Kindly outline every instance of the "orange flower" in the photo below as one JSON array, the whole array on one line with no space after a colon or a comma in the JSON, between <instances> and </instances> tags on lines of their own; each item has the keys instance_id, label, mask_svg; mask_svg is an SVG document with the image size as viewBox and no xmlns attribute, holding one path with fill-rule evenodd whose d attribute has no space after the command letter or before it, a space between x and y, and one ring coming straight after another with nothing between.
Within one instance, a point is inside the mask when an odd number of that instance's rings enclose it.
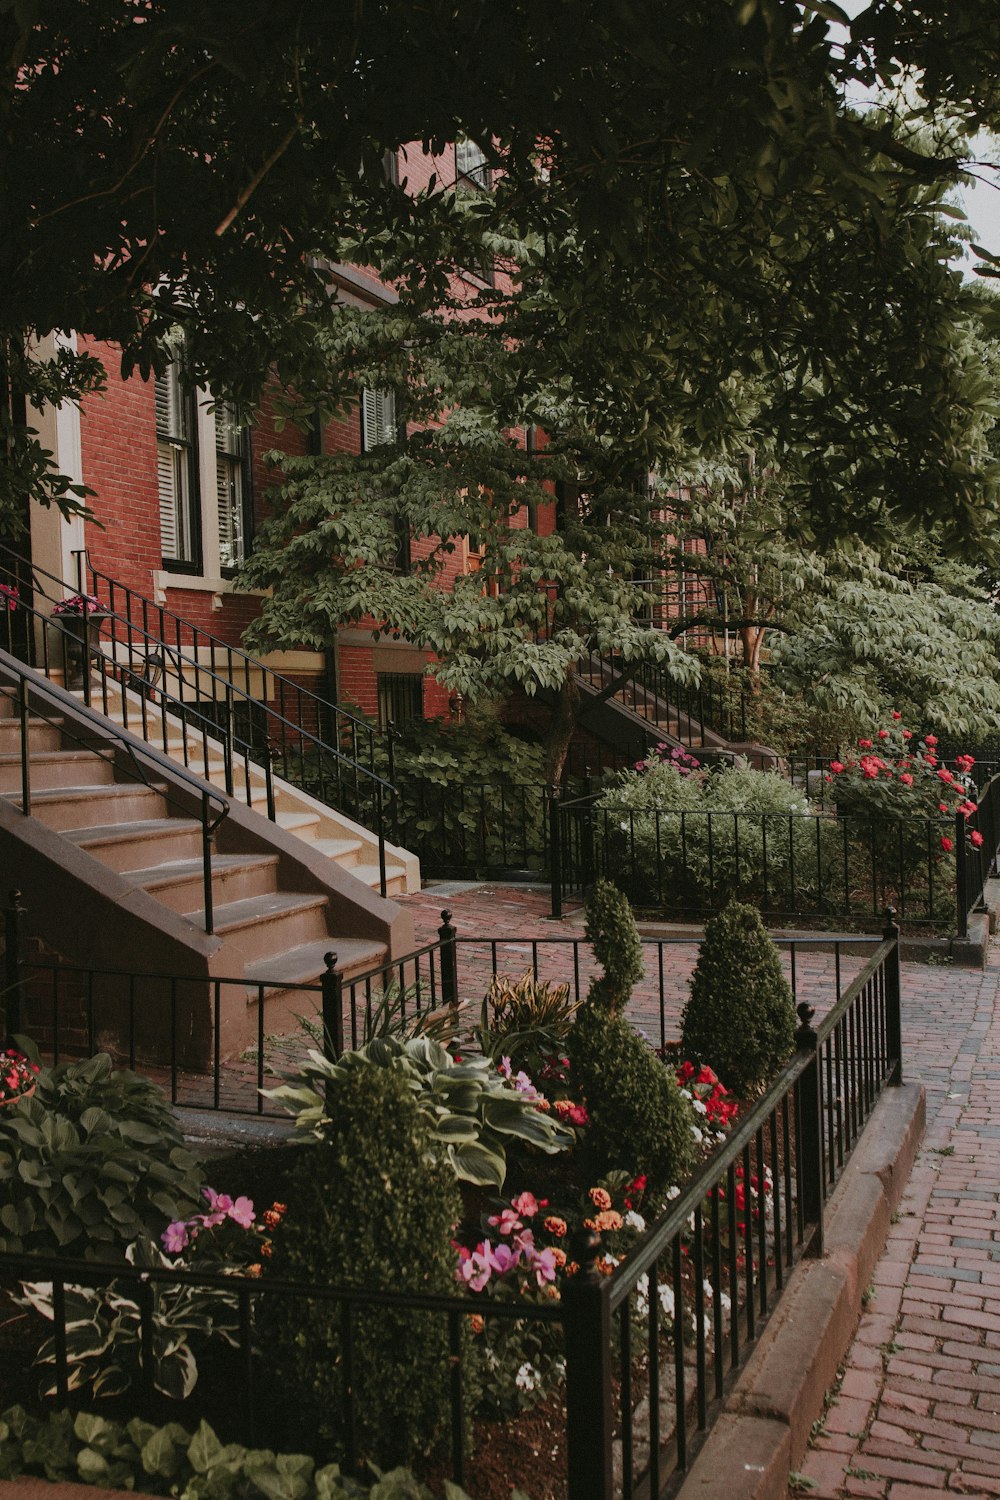
<instances>
[{"instance_id":1,"label":"orange flower","mask_svg":"<svg viewBox=\"0 0 1000 1500\"><path fill-rule=\"evenodd\" d=\"M470 1315L469 1320L470 1329L474 1335L481 1335L485 1329L485 1319L479 1313Z\"/></svg>"},{"instance_id":2,"label":"orange flower","mask_svg":"<svg viewBox=\"0 0 1000 1500\"><path fill-rule=\"evenodd\" d=\"M605 1189L598 1187L590 1189L589 1194L590 1199L594 1206L599 1210L607 1210L611 1208L612 1204L611 1197Z\"/></svg>"},{"instance_id":3,"label":"orange flower","mask_svg":"<svg viewBox=\"0 0 1000 1500\"><path fill-rule=\"evenodd\" d=\"M565 1220L557 1216L551 1215L544 1219L543 1224L543 1228L549 1233L559 1238L566 1236L568 1226Z\"/></svg>"},{"instance_id":4,"label":"orange flower","mask_svg":"<svg viewBox=\"0 0 1000 1500\"><path fill-rule=\"evenodd\" d=\"M557 1269L563 1269L567 1264L567 1258L566 1254L561 1248L553 1247L550 1252Z\"/></svg>"},{"instance_id":5,"label":"orange flower","mask_svg":"<svg viewBox=\"0 0 1000 1500\"><path fill-rule=\"evenodd\" d=\"M259 1278L262 1274L262 1267L258 1262L250 1265L246 1268L245 1275L252 1278Z\"/></svg>"}]
</instances>

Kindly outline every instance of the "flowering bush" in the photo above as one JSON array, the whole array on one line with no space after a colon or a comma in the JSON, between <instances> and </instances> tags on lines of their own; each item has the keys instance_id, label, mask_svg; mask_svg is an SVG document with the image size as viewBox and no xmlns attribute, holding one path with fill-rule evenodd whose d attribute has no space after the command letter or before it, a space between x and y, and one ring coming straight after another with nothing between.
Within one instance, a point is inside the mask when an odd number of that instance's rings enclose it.
<instances>
[{"instance_id":1,"label":"flowering bush","mask_svg":"<svg viewBox=\"0 0 1000 1500\"><path fill-rule=\"evenodd\" d=\"M20 597L19 589L16 585L0 584L0 613L11 612L17 609Z\"/></svg>"},{"instance_id":2,"label":"flowering bush","mask_svg":"<svg viewBox=\"0 0 1000 1500\"><path fill-rule=\"evenodd\" d=\"M227 1194L218 1194L210 1187L205 1187L202 1193L208 1204L207 1210L185 1219L172 1220L159 1238L166 1254L182 1257L179 1263L189 1266L196 1264L221 1268L227 1273L259 1277L262 1269L259 1258L268 1259L272 1252L271 1234L279 1226L288 1206L274 1202L258 1221L252 1200L242 1195L234 1200Z\"/></svg>"},{"instance_id":3,"label":"flowering bush","mask_svg":"<svg viewBox=\"0 0 1000 1500\"><path fill-rule=\"evenodd\" d=\"M684 1060L676 1069L677 1081L683 1096L689 1100L694 1114L701 1117L706 1126L713 1129L717 1139L721 1140L732 1124L739 1109L738 1103L707 1064L697 1067L690 1060Z\"/></svg>"},{"instance_id":4,"label":"flowering bush","mask_svg":"<svg viewBox=\"0 0 1000 1500\"><path fill-rule=\"evenodd\" d=\"M34 1088L40 1067L15 1049L9 1048L0 1054L0 1102L6 1102L26 1095Z\"/></svg>"},{"instance_id":5,"label":"flowering bush","mask_svg":"<svg viewBox=\"0 0 1000 1500\"><path fill-rule=\"evenodd\" d=\"M482 1222L482 1238L472 1247L454 1241L458 1262L454 1276L459 1285L484 1304L494 1301L534 1304L560 1300L565 1280L579 1269L568 1257L567 1247L575 1231L585 1226L602 1236L598 1270L609 1275L646 1229L646 1220L638 1210L646 1189L646 1178L620 1172L603 1179L586 1193L581 1203L568 1210L552 1211L549 1202L526 1192L498 1202ZM480 1409L490 1416L510 1416L545 1399L562 1379L565 1368L560 1324L475 1312L469 1316L469 1328L479 1344L486 1375Z\"/></svg>"},{"instance_id":6,"label":"flowering bush","mask_svg":"<svg viewBox=\"0 0 1000 1500\"><path fill-rule=\"evenodd\" d=\"M109 614L108 608L98 597L86 594L75 594L55 603L52 610L53 616L77 615L90 617Z\"/></svg>"},{"instance_id":7,"label":"flowering bush","mask_svg":"<svg viewBox=\"0 0 1000 1500\"><path fill-rule=\"evenodd\" d=\"M680 746L669 748L665 742L661 742L648 752L646 758L635 762L634 770L638 772L646 772L658 766L666 766L672 768L682 777L687 777L700 768L700 761Z\"/></svg>"}]
</instances>

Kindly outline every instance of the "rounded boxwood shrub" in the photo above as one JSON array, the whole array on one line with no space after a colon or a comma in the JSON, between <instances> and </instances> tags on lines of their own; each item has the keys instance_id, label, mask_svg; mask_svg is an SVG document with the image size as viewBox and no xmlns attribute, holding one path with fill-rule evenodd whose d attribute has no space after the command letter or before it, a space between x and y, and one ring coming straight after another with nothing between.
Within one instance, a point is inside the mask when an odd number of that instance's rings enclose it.
<instances>
[{"instance_id":1,"label":"rounded boxwood shrub","mask_svg":"<svg viewBox=\"0 0 1000 1500\"><path fill-rule=\"evenodd\" d=\"M287 1208L266 1274L302 1282L453 1296L456 1258L450 1239L461 1216L461 1202L451 1166L434 1156L429 1130L404 1075L397 1069L366 1064L352 1069L335 1092L322 1142L304 1147L287 1187ZM359 1457L384 1467L432 1450L449 1432L450 1349L447 1316L431 1311L357 1305L352 1312L352 1385ZM345 1450L343 1305L279 1294L259 1302L259 1339L278 1409L281 1442L292 1447L303 1442L341 1459Z\"/></svg>"},{"instance_id":2,"label":"rounded boxwood shrub","mask_svg":"<svg viewBox=\"0 0 1000 1500\"><path fill-rule=\"evenodd\" d=\"M587 1004L581 1011L569 1039L571 1075L585 1102L591 1121L586 1140L602 1173L618 1169L647 1174L653 1192L679 1183L695 1161L690 1112L674 1076L624 1017Z\"/></svg>"},{"instance_id":3,"label":"rounded boxwood shrub","mask_svg":"<svg viewBox=\"0 0 1000 1500\"><path fill-rule=\"evenodd\" d=\"M114 1069L109 1055L101 1054L40 1071L34 1096L0 1111L0 1251L77 1255L90 1259L122 1259L126 1246L139 1237L157 1238L168 1220L186 1217L201 1205L202 1166L185 1145L177 1115L156 1084L130 1071Z\"/></svg>"},{"instance_id":4,"label":"rounded boxwood shrub","mask_svg":"<svg viewBox=\"0 0 1000 1500\"><path fill-rule=\"evenodd\" d=\"M706 923L705 934L691 982L691 992L682 1016L682 1054L693 1061L709 1064L732 1091L745 1099L759 1092L793 1050L796 1019L792 992L782 973L778 952L767 933L758 910L747 905L734 902Z\"/></svg>"}]
</instances>

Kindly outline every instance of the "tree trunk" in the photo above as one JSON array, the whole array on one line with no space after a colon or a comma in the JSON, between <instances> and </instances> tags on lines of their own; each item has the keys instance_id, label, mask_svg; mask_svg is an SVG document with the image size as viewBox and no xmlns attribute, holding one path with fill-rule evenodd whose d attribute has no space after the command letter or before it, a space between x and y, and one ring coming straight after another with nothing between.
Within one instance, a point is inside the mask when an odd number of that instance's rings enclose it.
<instances>
[{"instance_id":1,"label":"tree trunk","mask_svg":"<svg viewBox=\"0 0 1000 1500\"><path fill-rule=\"evenodd\" d=\"M561 783L569 747L578 719L580 699L580 692L575 664L567 669L558 695L556 707L553 713L546 742L548 783L553 786Z\"/></svg>"}]
</instances>

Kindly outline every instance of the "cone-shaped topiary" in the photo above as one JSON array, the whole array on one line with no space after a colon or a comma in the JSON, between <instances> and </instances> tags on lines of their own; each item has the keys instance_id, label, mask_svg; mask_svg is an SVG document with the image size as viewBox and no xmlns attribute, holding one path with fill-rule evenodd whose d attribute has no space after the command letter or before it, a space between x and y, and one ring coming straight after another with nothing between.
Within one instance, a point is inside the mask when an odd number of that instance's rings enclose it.
<instances>
[{"instance_id":1,"label":"cone-shaped topiary","mask_svg":"<svg viewBox=\"0 0 1000 1500\"><path fill-rule=\"evenodd\" d=\"M338 1089L324 1141L303 1149L287 1190L288 1210L275 1239L267 1274L299 1281L454 1296L455 1253L450 1238L463 1210L453 1172L446 1161L435 1161L428 1133L406 1079L398 1070L368 1065L355 1068ZM449 1429L450 1348L447 1318L433 1311L357 1306L352 1312L354 1410L359 1456L386 1468L432 1449ZM270 1388L281 1406L282 1440L293 1447L308 1440L338 1458L345 1451L343 1311L339 1303L264 1296L261 1300L259 1342L267 1361Z\"/></svg>"},{"instance_id":2,"label":"cone-shaped topiary","mask_svg":"<svg viewBox=\"0 0 1000 1500\"><path fill-rule=\"evenodd\" d=\"M653 1192L679 1183L694 1161L694 1143L691 1114L673 1075L625 1018L586 1003L580 1011L568 1042L571 1076L585 1102L592 1123L585 1139L601 1173L619 1169L647 1174Z\"/></svg>"},{"instance_id":3,"label":"cone-shaped topiary","mask_svg":"<svg viewBox=\"0 0 1000 1500\"><path fill-rule=\"evenodd\" d=\"M646 1173L654 1190L675 1184L692 1164L694 1143L690 1114L673 1075L621 1014L643 969L641 943L628 899L612 883L600 879L586 903L586 933L605 972L591 983L586 1001L580 1009L567 1043L573 1082L585 1102L592 1122L586 1141L600 1171L621 1170Z\"/></svg>"},{"instance_id":4,"label":"cone-shaped topiary","mask_svg":"<svg viewBox=\"0 0 1000 1500\"><path fill-rule=\"evenodd\" d=\"M615 1013L622 1012L635 985L644 973L641 943L630 904L626 896L610 880L598 879L586 902L586 919L585 934L604 970L603 976L593 980L587 1001Z\"/></svg>"},{"instance_id":5,"label":"cone-shaped topiary","mask_svg":"<svg viewBox=\"0 0 1000 1500\"><path fill-rule=\"evenodd\" d=\"M705 934L691 983L691 992L682 1017L682 1053L686 1058L710 1065L733 1092L745 1099L759 1092L793 1050L796 1019L792 992L781 971L779 956L765 929L757 908L734 902L706 923Z\"/></svg>"}]
</instances>

